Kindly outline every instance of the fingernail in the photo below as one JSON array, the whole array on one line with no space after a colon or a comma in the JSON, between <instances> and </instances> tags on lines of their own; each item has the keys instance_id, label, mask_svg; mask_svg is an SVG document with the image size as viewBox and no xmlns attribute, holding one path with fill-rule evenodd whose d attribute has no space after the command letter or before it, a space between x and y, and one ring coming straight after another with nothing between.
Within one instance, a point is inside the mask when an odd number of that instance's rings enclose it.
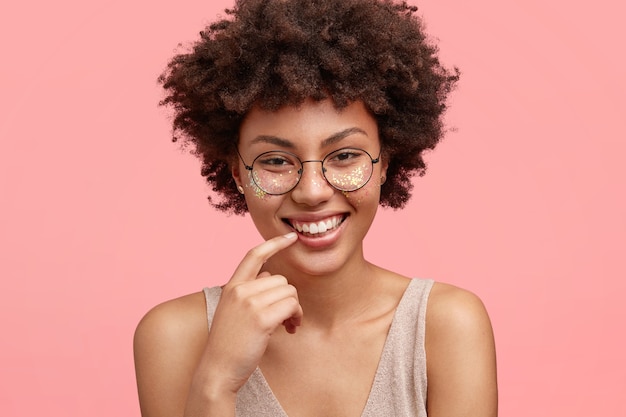
<instances>
[{"instance_id":1,"label":"fingernail","mask_svg":"<svg viewBox=\"0 0 626 417\"><path fill-rule=\"evenodd\" d=\"M295 232L291 232L284 235L284 237L288 239L293 239L297 237L297 234Z\"/></svg>"}]
</instances>

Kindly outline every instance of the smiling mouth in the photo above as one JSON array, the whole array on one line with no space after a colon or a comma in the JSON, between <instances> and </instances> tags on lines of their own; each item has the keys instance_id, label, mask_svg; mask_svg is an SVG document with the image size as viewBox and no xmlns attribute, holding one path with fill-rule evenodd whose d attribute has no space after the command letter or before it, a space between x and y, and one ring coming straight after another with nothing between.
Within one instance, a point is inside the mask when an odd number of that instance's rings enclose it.
<instances>
[{"instance_id":1,"label":"smiling mouth","mask_svg":"<svg viewBox=\"0 0 626 417\"><path fill-rule=\"evenodd\" d=\"M340 226L347 217L347 213L346 215L340 215L334 216L315 222L305 222L287 219L282 220L299 233L310 236L317 236L333 230Z\"/></svg>"}]
</instances>

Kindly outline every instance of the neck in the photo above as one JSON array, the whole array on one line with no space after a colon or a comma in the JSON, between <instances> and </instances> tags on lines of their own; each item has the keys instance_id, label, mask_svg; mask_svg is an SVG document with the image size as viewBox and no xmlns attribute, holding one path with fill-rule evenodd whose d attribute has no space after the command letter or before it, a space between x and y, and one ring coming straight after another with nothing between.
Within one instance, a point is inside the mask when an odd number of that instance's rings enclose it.
<instances>
[{"instance_id":1,"label":"neck","mask_svg":"<svg viewBox=\"0 0 626 417\"><path fill-rule=\"evenodd\" d=\"M362 317L363 312L368 308L379 290L379 268L368 262L362 257L358 257L353 261L348 263L339 270L323 275L306 274L298 270L292 270L285 263L272 265L268 265L270 271L286 276L290 283L296 287L300 303L304 312L303 324L321 328L330 329L358 317Z\"/></svg>"}]
</instances>

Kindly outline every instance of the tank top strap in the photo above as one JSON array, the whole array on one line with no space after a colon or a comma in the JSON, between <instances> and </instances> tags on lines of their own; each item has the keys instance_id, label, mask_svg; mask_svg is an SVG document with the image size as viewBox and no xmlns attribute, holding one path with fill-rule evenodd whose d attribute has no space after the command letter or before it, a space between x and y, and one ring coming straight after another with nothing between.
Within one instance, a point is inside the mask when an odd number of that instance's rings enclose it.
<instances>
[{"instance_id":1,"label":"tank top strap","mask_svg":"<svg viewBox=\"0 0 626 417\"><path fill-rule=\"evenodd\" d=\"M208 288L203 288L203 292L205 296L207 313L208 323L209 330L210 329L212 322L213 317L222 292L222 288L218 286L214 287Z\"/></svg>"}]
</instances>

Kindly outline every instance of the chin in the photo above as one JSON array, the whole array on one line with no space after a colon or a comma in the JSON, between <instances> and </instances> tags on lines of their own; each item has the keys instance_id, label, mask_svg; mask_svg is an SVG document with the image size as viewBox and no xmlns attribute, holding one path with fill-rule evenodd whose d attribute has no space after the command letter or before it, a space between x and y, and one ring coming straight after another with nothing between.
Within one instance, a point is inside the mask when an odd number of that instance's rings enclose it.
<instances>
[{"instance_id":1,"label":"chin","mask_svg":"<svg viewBox=\"0 0 626 417\"><path fill-rule=\"evenodd\" d=\"M332 249L320 250L310 250L310 248L294 247L287 249L284 254L286 256L280 258L280 264L285 266L289 271L296 271L289 273L317 277L321 277L334 274L342 270L348 264L351 257L346 254L341 248L336 247Z\"/></svg>"}]
</instances>

